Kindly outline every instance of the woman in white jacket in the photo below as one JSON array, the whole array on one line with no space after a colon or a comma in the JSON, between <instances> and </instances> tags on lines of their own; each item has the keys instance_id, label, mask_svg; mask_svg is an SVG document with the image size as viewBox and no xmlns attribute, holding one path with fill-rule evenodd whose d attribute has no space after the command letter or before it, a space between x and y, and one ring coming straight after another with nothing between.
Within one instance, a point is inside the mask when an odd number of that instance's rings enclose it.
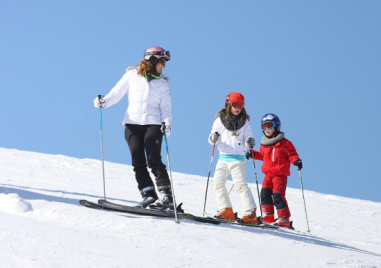
<instances>
[{"instance_id":1,"label":"woman in white jacket","mask_svg":"<svg viewBox=\"0 0 381 268\"><path fill-rule=\"evenodd\" d=\"M250 118L244 107L244 96L236 91L228 94L225 100L225 108L220 110L214 123L208 140L210 144L217 143L220 154L214 175L214 187L219 209L219 213L214 217L230 220L236 220L226 186L227 179L230 173L235 187L240 196L244 210L244 216L240 219L246 223L254 224L258 223L256 215L256 205L252 194L248 186L245 174L245 155L246 147L253 148L255 143L249 123Z\"/></svg>"},{"instance_id":2,"label":"woman in white jacket","mask_svg":"<svg viewBox=\"0 0 381 268\"><path fill-rule=\"evenodd\" d=\"M168 85L169 79L162 74L162 70L166 66L166 62L170 60L170 53L162 48L156 46L145 50L144 59L140 61L136 68L128 67L125 74L110 92L102 99L97 98L93 101L95 107L107 108L119 102L126 93L128 97L128 107L125 113L123 123L125 126L125 138L128 144L131 154L136 180L143 199L138 205L139 207L156 206L169 207L173 208L173 199L170 182L166 168L161 159L161 146L164 132L168 138L171 131L171 123L172 119L171 108L171 98ZM147 161L149 167L154 175L156 180L156 185L162 197L159 199L156 193L154 184L147 169Z\"/></svg>"}]
</instances>

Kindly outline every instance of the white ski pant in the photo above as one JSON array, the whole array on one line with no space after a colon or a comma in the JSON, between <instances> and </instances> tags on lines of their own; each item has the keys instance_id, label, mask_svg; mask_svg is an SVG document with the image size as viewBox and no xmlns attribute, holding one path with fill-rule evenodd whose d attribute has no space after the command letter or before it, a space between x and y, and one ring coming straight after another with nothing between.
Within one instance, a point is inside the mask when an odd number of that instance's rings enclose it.
<instances>
[{"instance_id":1,"label":"white ski pant","mask_svg":"<svg viewBox=\"0 0 381 268\"><path fill-rule=\"evenodd\" d=\"M248 213L252 211L256 210L256 204L254 200L253 196L247 182L245 175L245 161L218 161L215 171L214 176L214 187L219 209L219 211L226 209L224 208L232 207L231 201L229 197L228 191L226 187L226 184L229 174L231 174L235 189L239 193L243 206L244 211Z\"/></svg>"}]
</instances>

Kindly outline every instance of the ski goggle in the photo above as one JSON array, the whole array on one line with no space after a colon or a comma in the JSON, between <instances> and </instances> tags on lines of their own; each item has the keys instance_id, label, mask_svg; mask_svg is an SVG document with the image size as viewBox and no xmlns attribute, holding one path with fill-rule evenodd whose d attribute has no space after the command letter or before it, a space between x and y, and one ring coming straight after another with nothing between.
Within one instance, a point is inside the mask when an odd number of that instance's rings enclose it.
<instances>
[{"instance_id":1,"label":"ski goggle","mask_svg":"<svg viewBox=\"0 0 381 268\"><path fill-rule=\"evenodd\" d=\"M170 51L167 51L165 50L160 52L158 51L154 51L146 52L144 55L144 56L159 55L169 58L167 59L170 60Z\"/></svg>"},{"instance_id":2,"label":"ski goggle","mask_svg":"<svg viewBox=\"0 0 381 268\"><path fill-rule=\"evenodd\" d=\"M262 131L263 130L271 129L276 127L276 123L272 121L266 121L262 123L261 124Z\"/></svg>"},{"instance_id":3,"label":"ski goggle","mask_svg":"<svg viewBox=\"0 0 381 268\"><path fill-rule=\"evenodd\" d=\"M243 103L236 102L232 102L231 105L234 109L235 108L243 109L244 105Z\"/></svg>"},{"instance_id":4,"label":"ski goggle","mask_svg":"<svg viewBox=\"0 0 381 268\"><path fill-rule=\"evenodd\" d=\"M165 66L166 64L166 60L164 59L160 59L159 62L163 65Z\"/></svg>"}]
</instances>

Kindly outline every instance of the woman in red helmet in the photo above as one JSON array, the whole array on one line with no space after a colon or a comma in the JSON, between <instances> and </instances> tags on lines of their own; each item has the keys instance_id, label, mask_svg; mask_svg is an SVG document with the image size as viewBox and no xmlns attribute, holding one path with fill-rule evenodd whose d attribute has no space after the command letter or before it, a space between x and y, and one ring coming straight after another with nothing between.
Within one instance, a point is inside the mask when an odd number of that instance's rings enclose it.
<instances>
[{"instance_id":1,"label":"woman in red helmet","mask_svg":"<svg viewBox=\"0 0 381 268\"><path fill-rule=\"evenodd\" d=\"M125 125L125 138L128 144L131 154L136 180L143 199L138 205L139 207L155 206L168 207L173 208L173 199L169 177L166 168L161 159L161 146L164 132L168 138L171 131L171 123L172 119L171 108L171 100L168 83L169 79L162 74L163 69L166 65L166 62L170 60L170 52L156 46L147 49L144 54L144 59L141 60L136 67L128 67L125 74L109 93L102 99L96 98L94 101L94 107L108 108L117 103L122 99L124 95L128 95L128 107L124 116L123 125ZM156 193L154 184L147 169L147 161L149 167L154 175L156 180L156 185L162 197L159 199Z\"/></svg>"},{"instance_id":2,"label":"woman in red helmet","mask_svg":"<svg viewBox=\"0 0 381 268\"><path fill-rule=\"evenodd\" d=\"M221 109L216 116L217 118L214 123L208 140L210 144L217 143L220 154L214 175L214 187L219 209L219 213L214 217L230 220L236 220L226 186L227 179L230 173L232 178L235 188L240 195L244 210L244 216L240 219L247 223L253 224L258 223L256 215L256 205L252 194L248 186L245 174L245 152L247 148L253 148L255 143L249 123L250 118L244 107L244 96L236 91L228 94L225 100L225 108Z\"/></svg>"}]
</instances>

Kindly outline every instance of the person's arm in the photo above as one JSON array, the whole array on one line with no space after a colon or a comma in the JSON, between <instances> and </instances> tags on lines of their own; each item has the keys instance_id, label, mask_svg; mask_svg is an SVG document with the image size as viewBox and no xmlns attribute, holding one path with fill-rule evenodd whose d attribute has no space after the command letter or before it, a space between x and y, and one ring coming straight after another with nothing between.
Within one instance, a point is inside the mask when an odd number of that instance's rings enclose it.
<instances>
[{"instance_id":1,"label":"person's arm","mask_svg":"<svg viewBox=\"0 0 381 268\"><path fill-rule=\"evenodd\" d=\"M130 76L132 72L133 71L130 71L124 74L124 75L112 89L103 99L106 103L106 108L110 107L115 104L119 102L123 97L124 95L128 93L130 80Z\"/></svg>"},{"instance_id":2,"label":"person's arm","mask_svg":"<svg viewBox=\"0 0 381 268\"><path fill-rule=\"evenodd\" d=\"M291 141L288 141L287 144L287 150L289 159L292 164L298 167L299 170L301 170L303 166L302 163L302 161L299 156L294 146Z\"/></svg>"},{"instance_id":3,"label":"person's arm","mask_svg":"<svg viewBox=\"0 0 381 268\"><path fill-rule=\"evenodd\" d=\"M260 151L254 151L255 153L254 159L256 160L260 160L263 161L263 155L262 144L260 147Z\"/></svg>"},{"instance_id":4,"label":"person's arm","mask_svg":"<svg viewBox=\"0 0 381 268\"><path fill-rule=\"evenodd\" d=\"M253 136L252 130L250 126L248 119L244 127L244 139L246 147L250 148L250 149L254 147L255 145L255 140Z\"/></svg>"},{"instance_id":5,"label":"person's arm","mask_svg":"<svg viewBox=\"0 0 381 268\"><path fill-rule=\"evenodd\" d=\"M171 98L168 83L167 83L165 87L162 90L162 95L160 101L160 113L162 122L164 122L166 126L167 127L171 128L172 126L172 117L171 108L172 110Z\"/></svg>"},{"instance_id":6,"label":"person's arm","mask_svg":"<svg viewBox=\"0 0 381 268\"><path fill-rule=\"evenodd\" d=\"M214 122L212 128L212 129L209 136L208 137L208 141L212 146L214 143L211 138L213 134L218 133L218 140L216 141L216 145L219 142L221 133L219 122L221 122L220 118L217 118Z\"/></svg>"},{"instance_id":7,"label":"person's arm","mask_svg":"<svg viewBox=\"0 0 381 268\"><path fill-rule=\"evenodd\" d=\"M289 161L294 164L296 160L300 159L298 153L297 153L295 148L293 144L291 143L293 142L288 141L286 144L287 148L285 149L287 149Z\"/></svg>"}]
</instances>

